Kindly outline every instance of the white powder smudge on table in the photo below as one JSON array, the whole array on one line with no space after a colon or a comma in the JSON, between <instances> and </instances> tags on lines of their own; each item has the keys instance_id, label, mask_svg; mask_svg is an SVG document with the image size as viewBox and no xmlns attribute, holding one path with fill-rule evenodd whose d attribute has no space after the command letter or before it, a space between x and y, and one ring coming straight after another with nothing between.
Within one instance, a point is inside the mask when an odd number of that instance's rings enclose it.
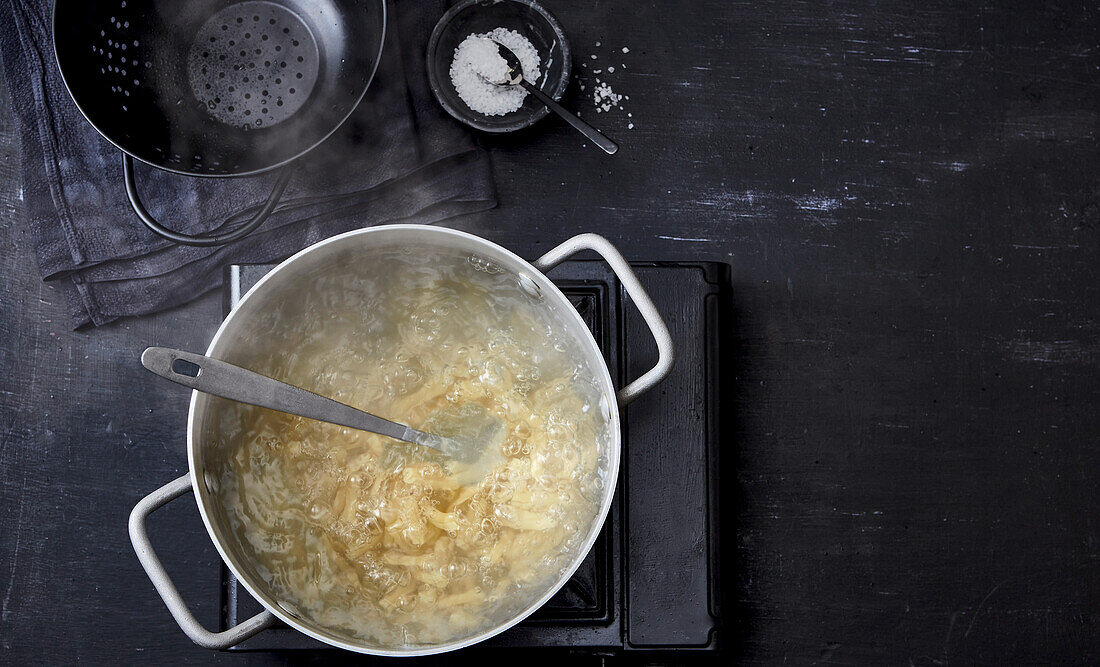
<instances>
[{"instance_id":1,"label":"white powder smudge on table","mask_svg":"<svg viewBox=\"0 0 1100 667\"><path fill-rule=\"evenodd\" d=\"M502 28L497 28L487 33L469 35L456 49L450 69L450 78L459 96L473 111L491 116L503 115L518 110L528 94L521 86L497 86L483 79L500 80L507 75L507 64L491 40L498 42L512 50L520 60L525 79L536 83L541 77L541 62L538 52L527 38L518 32Z\"/></svg>"}]
</instances>

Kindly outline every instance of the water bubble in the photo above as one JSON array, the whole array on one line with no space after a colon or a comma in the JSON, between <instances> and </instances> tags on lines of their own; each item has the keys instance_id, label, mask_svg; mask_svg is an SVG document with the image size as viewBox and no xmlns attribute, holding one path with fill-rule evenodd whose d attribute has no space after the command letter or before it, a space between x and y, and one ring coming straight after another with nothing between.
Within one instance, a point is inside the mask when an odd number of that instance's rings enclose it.
<instances>
[{"instance_id":1,"label":"water bubble","mask_svg":"<svg viewBox=\"0 0 1100 667\"><path fill-rule=\"evenodd\" d=\"M494 536L499 530L499 523L495 518L485 517L479 524L479 529L482 536Z\"/></svg>"},{"instance_id":2,"label":"water bubble","mask_svg":"<svg viewBox=\"0 0 1100 667\"><path fill-rule=\"evenodd\" d=\"M364 518L362 524L362 531L366 540L374 541L380 538L385 531L384 523L376 516L371 515Z\"/></svg>"},{"instance_id":3,"label":"water bubble","mask_svg":"<svg viewBox=\"0 0 1100 667\"><path fill-rule=\"evenodd\" d=\"M515 490L515 486L513 482L506 477L502 479L497 477L492 479L487 483L486 490L487 495L493 503L503 503L507 502L513 497Z\"/></svg>"},{"instance_id":4,"label":"water bubble","mask_svg":"<svg viewBox=\"0 0 1100 667\"><path fill-rule=\"evenodd\" d=\"M319 521L328 515L329 510L325 505L318 503L314 503L309 507L308 516L315 521Z\"/></svg>"},{"instance_id":5,"label":"water bubble","mask_svg":"<svg viewBox=\"0 0 1100 667\"><path fill-rule=\"evenodd\" d=\"M449 579L453 580L465 577L469 570L469 565L465 560L459 559L454 559L449 562L446 567L446 575Z\"/></svg>"},{"instance_id":6,"label":"water bubble","mask_svg":"<svg viewBox=\"0 0 1100 667\"><path fill-rule=\"evenodd\" d=\"M521 441L513 439L509 439L504 442L501 447L502 453L504 456L513 457L519 456L523 450L523 445Z\"/></svg>"}]
</instances>

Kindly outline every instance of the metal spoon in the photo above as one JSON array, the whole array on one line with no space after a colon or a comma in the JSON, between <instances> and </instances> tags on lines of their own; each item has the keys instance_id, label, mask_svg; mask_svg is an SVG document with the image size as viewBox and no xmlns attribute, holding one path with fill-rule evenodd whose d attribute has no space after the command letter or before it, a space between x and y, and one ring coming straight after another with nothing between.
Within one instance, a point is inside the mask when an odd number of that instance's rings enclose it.
<instances>
[{"instance_id":1,"label":"metal spoon","mask_svg":"<svg viewBox=\"0 0 1100 667\"><path fill-rule=\"evenodd\" d=\"M202 355L163 347L148 347L141 356L143 366L159 376L196 390L244 403L383 435L402 441L435 449L447 457L463 463L485 462L487 452L491 456L498 451L505 434L502 423L494 418L486 419L477 424L465 424L461 438L444 437L420 431L229 363ZM478 464L477 469L486 467Z\"/></svg>"},{"instance_id":2,"label":"metal spoon","mask_svg":"<svg viewBox=\"0 0 1100 667\"><path fill-rule=\"evenodd\" d=\"M618 145L587 123L560 105L538 88L524 78L521 62L516 54L503 44L490 39L497 47L499 53L508 66L509 74L504 80L497 81L491 80L479 74L486 81L495 85L520 85L568 123L609 154L615 154L618 149Z\"/></svg>"}]
</instances>

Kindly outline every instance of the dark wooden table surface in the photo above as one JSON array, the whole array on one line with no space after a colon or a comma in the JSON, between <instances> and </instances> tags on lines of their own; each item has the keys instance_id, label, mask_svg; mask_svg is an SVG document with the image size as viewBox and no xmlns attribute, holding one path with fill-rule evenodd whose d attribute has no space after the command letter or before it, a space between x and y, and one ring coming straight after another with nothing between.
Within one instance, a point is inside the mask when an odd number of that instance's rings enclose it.
<instances>
[{"instance_id":1,"label":"dark wooden table surface","mask_svg":"<svg viewBox=\"0 0 1100 667\"><path fill-rule=\"evenodd\" d=\"M623 109L600 114L574 84L573 104L624 144L619 156L603 156L554 119L519 137L489 141L499 188L500 208L452 223L531 256L574 233L597 230L634 259L710 259L732 264L737 318L727 340L736 353L736 437L726 443L735 471L721 480L738 500L721 525L738 549L723 573L735 582L737 615L727 654L745 663L950 665L1100 662L1100 150L1100 16L1093 3L846 2L556 0L550 3L575 43L581 81L591 93L595 68L617 66L600 76L627 99ZM221 317L217 294L159 315L73 333L60 294L38 279L23 215L13 129L4 104L0 176L0 662L270 662L281 656L215 654L193 646L181 635L139 568L126 535L127 512L139 497L184 471L185 390L148 378L136 359L148 343L202 350ZM179 502L154 523L170 570L196 581L189 594L201 619L215 619L216 558L192 506Z\"/></svg>"}]
</instances>

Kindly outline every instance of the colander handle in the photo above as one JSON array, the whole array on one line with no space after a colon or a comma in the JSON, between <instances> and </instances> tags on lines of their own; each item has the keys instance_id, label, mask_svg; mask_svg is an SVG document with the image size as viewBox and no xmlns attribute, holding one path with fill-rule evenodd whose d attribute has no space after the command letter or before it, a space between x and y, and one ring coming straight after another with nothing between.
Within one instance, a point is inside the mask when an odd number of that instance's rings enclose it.
<instances>
[{"instance_id":1,"label":"colander handle","mask_svg":"<svg viewBox=\"0 0 1100 667\"><path fill-rule=\"evenodd\" d=\"M139 195L136 184L133 159L130 155L123 153L123 170L126 193L135 212L141 220L151 231L164 238L183 245L206 247L221 245L240 239L249 234L265 221L276 207L293 173L293 168L289 166L282 169L274 187L260 210L249 220L241 226L225 234L205 235L189 235L169 230L158 222L146 209Z\"/></svg>"},{"instance_id":2,"label":"colander handle","mask_svg":"<svg viewBox=\"0 0 1100 667\"><path fill-rule=\"evenodd\" d=\"M620 406L625 406L665 378L671 370L674 359L673 347L670 333L658 310L638 280L630 265L607 239L595 234L587 233L569 239L534 261L533 265L545 273L581 250L592 250L601 256L611 268L634 303L654 337L658 351L658 362L648 371L619 390L617 396Z\"/></svg>"},{"instance_id":3,"label":"colander handle","mask_svg":"<svg viewBox=\"0 0 1100 667\"><path fill-rule=\"evenodd\" d=\"M200 646L212 649L225 649L235 645L273 625L277 619L270 611L264 611L239 624L221 632L211 632L202 626L191 613L154 551L146 531L146 520L151 513L192 490L190 475L184 475L150 494L137 503L129 518L129 531L131 540L139 560L173 617L187 636Z\"/></svg>"}]
</instances>

